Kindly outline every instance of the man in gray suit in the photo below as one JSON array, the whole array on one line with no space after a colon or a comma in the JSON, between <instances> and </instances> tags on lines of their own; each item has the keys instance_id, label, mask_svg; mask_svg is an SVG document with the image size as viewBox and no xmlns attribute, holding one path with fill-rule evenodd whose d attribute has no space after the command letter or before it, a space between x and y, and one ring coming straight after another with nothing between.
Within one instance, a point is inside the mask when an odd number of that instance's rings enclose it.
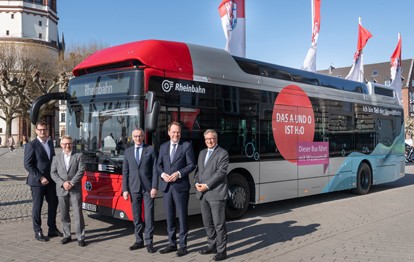
<instances>
[{"instance_id":1,"label":"man in gray suit","mask_svg":"<svg viewBox=\"0 0 414 262\"><path fill-rule=\"evenodd\" d=\"M196 196L200 201L201 210L203 223L207 234L207 242L208 246L198 252L203 255L208 254L217 253L213 259L217 261L223 260L227 258L226 248L227 244L227 233L225 219L225 210L228 191L227 180L227 170L229 162L229 156L227 151L218 145L218 136L216 130L209 129L204 132L205 141L207 148L201 151L199 155L195 180Z\"/></svg>"},{"instance_id":2,"label":"man in gray suit","mask_svg":"<svg viewBox=\"0 0 414 262\"><path fill-rule=\"evenodd\" d=\"M72 139L69 135L63 135L60 145L63 149L62 154L54 156L51 167L51 176L56 185L56 193L58 197L63 229L63 239L61 240L61 244L66 244L71 242L71 230L70 205L72 205L75 220L76 234L79 246L84 247L85 245L85 224L82 209L82 193L81 180L84 174L85 168L82 153L77 153L73 154L72 149L73 148Z\"/></svg>"},{"instance_id":3,"label":"man in gray suit","mask_svg":"<svg viewBox=\"0 0 414 262\"><path fill-rule=\"evenodd\" d=\"M156 252L153 246L154 218L154 198L156 197L158 186L158 177L156 171L156 155L153 147L143 143L145 134L143 129L139 128L132 131L132 137L135 145L126 149L124 154L123 169L123 178L122 187L124 200L128 200L129 195L131 198L134 224L135 228L135 236L136 240L133 245L128 248L132 250L144 248L142 211L142 201L144 201L145 231L145 241L147 245L147 250L150 254Z\"/></svg>"}]
</instances>

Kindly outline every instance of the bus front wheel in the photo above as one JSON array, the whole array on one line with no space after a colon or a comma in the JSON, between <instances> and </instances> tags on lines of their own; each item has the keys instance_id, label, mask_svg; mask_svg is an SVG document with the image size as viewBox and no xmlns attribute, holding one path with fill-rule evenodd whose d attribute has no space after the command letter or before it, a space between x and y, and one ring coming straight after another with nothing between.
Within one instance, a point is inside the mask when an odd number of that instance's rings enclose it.
<instances>
[{"instance_id":1,"label":"bus front wheel","mask_svg":"<svg viewBox=\"0 0 414 262\"><path fill-rule=\"evenodd\" d=\"M239 174L234 173L229 175L228 180L228 197L226 207L226 218L230 220L232 219L236 219L244 215L247 210L249 204L250 194L250 190L249 185L245 177Z\"/></svg>"},{"instance_id":2,"label":"bus front wheel","mask_svg":"<svg viewBox=\"0 0 414 262\"><path fill-rule=\"evenodd\" d=\"M361 195L366 194L369 192L371 186L372 180L372 173L370 168L368 164L366 163L361 163L358 169L358 171L356 179L356 186L357 187L352 190L353 193Z\"/></svg>"}]
</instances>

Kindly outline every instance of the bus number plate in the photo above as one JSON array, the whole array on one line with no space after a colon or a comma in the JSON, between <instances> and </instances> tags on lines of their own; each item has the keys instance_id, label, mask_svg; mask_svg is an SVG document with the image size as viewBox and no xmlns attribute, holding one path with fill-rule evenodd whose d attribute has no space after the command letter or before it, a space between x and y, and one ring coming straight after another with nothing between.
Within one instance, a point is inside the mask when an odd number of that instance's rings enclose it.
<instances>
[{"instance_id":1,"label":"bus number plate","mask_svg":"<svg viewBox=\"0 0 414 262\"><path fill-rule=\"evenodd\" d=\"M96 212L97 210L97 205L87 203L83 202L82 203L82 208L85 210Z\"/></svg>"}]
</instances>

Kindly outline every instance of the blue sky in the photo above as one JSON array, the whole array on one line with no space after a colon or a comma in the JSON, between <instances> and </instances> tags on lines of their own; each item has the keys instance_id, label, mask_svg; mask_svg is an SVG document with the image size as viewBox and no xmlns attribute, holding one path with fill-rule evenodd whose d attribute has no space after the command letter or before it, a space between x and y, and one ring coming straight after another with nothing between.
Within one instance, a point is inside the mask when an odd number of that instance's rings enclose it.
<instances>
[{"instance_id":1,"label":"blue sky","mask_svg":"<svg viewBox=\"0 0 414 262\"><path fill-rule=\"evenodd\" d=\"M225 39L218 12L218 6L222 0L131 0L113 1L91 0L58 0L59 32L64 34L66 45L83 45L94 42L112 46L134 41L149 39L158 39L193 43L223 49L225 45ZM402 58L406 59L414 57L414 27L410 18L414 12L414 0L322 0L321 9L321 25L317 53L317 70L327 69L331 64L336 67L351 66L356 48L358 33L358 17L362 16L362 25L374 35L364 49L364 63L368 64L388 61L396 46L398 31L402 36ZM300 69L311 42L311 0L246 0L246 57Z\"/></svg>"}]
</instances>

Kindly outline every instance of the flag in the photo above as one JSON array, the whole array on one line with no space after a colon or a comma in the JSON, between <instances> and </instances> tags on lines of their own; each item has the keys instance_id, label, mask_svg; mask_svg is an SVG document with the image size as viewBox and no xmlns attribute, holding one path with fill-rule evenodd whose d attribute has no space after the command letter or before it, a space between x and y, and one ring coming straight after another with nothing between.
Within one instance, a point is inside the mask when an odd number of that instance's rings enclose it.
<instances>
[{"instance_id":1,"label":"flag","mask_svg":"<svg viewBox=\"0 0 414 262\"><path fill-rule=\"evenodd\" d=\"M354 61L351 69L349 73L345 78L346 79L362 82L364 81L364 71L363 58L362 51L364 47L368 41L372 36L372 35L368 30L363 27L362 26L361 18L359 16L359 24L358 28L359 30L358 37L357 50L354 55Z\"/></svg>"},{"instance_id":2,"label":"flag","mask_svg":"<svg viewBox=\"0 0 414 262\"><path fill-rule=\"evenodd\" d=\"M401 55L402 41L400 33L398 33L398 41L397 46L393 53L391 57L391 70L390 68L391 74L391 86L395 88L398 101L401 103L402 101L402 83L401 72L402 68L401 63Z\"/></svg>"},{"instance_id":3,"label":"flag","mask_svg":"<svg viewBox=\"0 0 414 262\"><path fill-rule=\"evenodd\" d=\"M311 0L312 12L312 39L311 46L308 51L303 64L302 69L313 72L316 72L316 58L317 40L319 35L320 27L320 19L321 21L320 12L320 8L321 0Z\"/></svg>"},{"instance_id":4,"label":"flag","mask_svg":"<svg viewBox=\"0 0 414 262\"><path fill-rule=\"evenodd\" d=\"M236 56L245 57L245 51L246 47L245 40L245 5L244 0L223 0L219 6L218 9L221 19L223 29L226 39L226 43L225 50L231 54Z\"/></svg>"}]
</instances>

